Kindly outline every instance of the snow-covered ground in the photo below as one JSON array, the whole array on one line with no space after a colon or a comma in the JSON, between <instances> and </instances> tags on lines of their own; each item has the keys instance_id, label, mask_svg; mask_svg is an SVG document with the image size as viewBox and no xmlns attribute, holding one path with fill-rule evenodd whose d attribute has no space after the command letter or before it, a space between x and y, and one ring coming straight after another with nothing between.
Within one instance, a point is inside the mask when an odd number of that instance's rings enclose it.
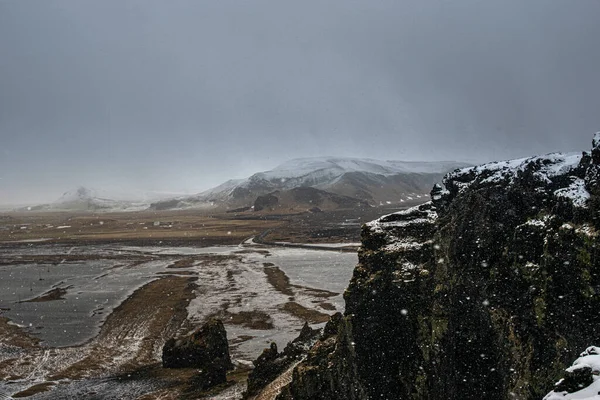
<instances>
[{"instance_id":1,"label":"snow-covered ground","mask_svg":"<svg viewBox=\"0 0 600 400\"><path fill-rule=\"evenodd\" d=\"M572 373L579 369L589 368L592 382L587 386L583 387L579 390L568 394L566 391L553 391L546 395L543 400L600 400L600 347L590 346L582 353L579 358L574 361L572 366L566 369L566 373Z\"/></svg>"}]
</instances>

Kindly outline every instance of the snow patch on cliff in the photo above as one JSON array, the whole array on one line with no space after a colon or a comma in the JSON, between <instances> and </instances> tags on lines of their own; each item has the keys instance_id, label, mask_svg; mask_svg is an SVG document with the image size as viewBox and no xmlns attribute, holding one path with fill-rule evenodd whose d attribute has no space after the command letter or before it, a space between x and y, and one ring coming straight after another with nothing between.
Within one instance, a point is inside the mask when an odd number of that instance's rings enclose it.
<instances>
[{"instance_id":1,"label":"snow patch on cliff","mask_svg":"<svg viewBox=\"0 0 600 400\"><path fill-rule=\"evenodd\" d=\"M541 181L545 183L550 183L552 178L561 175L568 175L578 166L583 155L579 153L552 153L546 155L503 161L498 161L480 165L475 167L465 168L451 173L446 176L445 181L453 181L463 190L470 186L472 183L478 180L484 184L495 184L508 181L510 184L521 173L533 166L535 172L532 174Z\"/></svg>"},{"instance_id":2,"label":"snow patch on cliff","mask_svg":"<svg viewBox=\"0 0 600 400\"><path fill-rule=\"evenodd\" d=\"M438 216L434 206L433 208L430 201L421 205L412 207L401 211L390 214L388 214L366 224L374 233L379 232L383 232L391 228L398 227L405 227L413 225L432 224L434 223Z\"/></svg>"},{"instance_id":3,"label":"snow patch on cliff","mask_svg":"<svg viewBox=\"0 0 600 400\"><path fill-rule=\"evenodd\" d=\"M585 181L580 178L575 178L571 184L565 188L560 189L555 191L554 194L556 197L569 199L575 207L583 208L587 206L587 202L591 196L585 187Z\"/></svg>"}]
</instances>

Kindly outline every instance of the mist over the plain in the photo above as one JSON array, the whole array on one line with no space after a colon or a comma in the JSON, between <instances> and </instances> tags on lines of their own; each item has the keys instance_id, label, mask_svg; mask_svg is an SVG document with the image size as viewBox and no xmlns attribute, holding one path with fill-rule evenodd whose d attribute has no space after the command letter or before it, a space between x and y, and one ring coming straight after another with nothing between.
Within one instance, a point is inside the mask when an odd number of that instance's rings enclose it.
<instances>
[{"instance_id":1,"label":"mist over the plain","mask_svg":"<svg viewBox=\"0 0 600 400\"><path fill-rule=\"evenodd\" d=\"M593 132L600 130L600 81L598 77L600 30L600 1L497 0L493 1L246 1L38 1L0 0L0 203L29 203L55 200L62 192L81 185L122 193L160 192L195 193L231 178L244 177L292 158L328 155L404 160L450 160L480 162L558 151L576 151L589 148Z\"/></svg>"}]
</instances>

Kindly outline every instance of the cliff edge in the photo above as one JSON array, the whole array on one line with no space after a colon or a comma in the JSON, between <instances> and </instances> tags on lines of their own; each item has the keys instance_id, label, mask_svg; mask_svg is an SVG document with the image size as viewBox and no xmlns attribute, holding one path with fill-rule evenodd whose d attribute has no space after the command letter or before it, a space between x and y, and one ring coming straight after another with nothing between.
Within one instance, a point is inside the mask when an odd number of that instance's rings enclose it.
<instances>
[{"instance_id":1,"label":"cliff edge","mask_svg":"<svg viewBox=\"0 0 600 400\"><path fill-rule=\"evenodd\" d=\"M310 399L540 399L553 389L566 367L585 349L600 342L600 274L598 230L600 226L600 132L594 136L592 153L574 154L552 154L461 169L446 175L442 186L436 185L431 192L432 202L381 218L363 226L359 261L345 295L346 313L336 324L336 333L317 343L304 362L296 368L292 382L278 398Z\"/></svg>"}]
</instances>

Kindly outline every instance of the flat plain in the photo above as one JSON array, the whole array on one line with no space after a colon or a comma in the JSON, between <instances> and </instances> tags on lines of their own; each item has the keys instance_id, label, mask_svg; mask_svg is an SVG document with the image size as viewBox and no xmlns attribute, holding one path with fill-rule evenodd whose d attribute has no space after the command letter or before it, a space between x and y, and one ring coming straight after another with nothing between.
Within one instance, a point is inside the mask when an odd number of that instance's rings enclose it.
<instances>
[{"instance_id":1,"label":"flat plain","mask_svg":"<svg viewBox=\"0 0 600 400\"><path fill-rule=\"evenodd\" d=\"M344 308L342 294L357 261L355 252L362 222L395 210L371 209L328 212L225 212L212 214L199 210L151 211L119 213L17 212L0 214L0 280L3 284L0 305L0 395L38 399L83 398L114 399L240 398L251 363L269 343L275 342L281 347L296 336L305 321L314 326L322 326L331 314ZM192 383L195 371L163 369L161 365L161 348L168 338L192 332L211 316L224 320L236 369L230 373L228 384L206 392L197 391Z\"/></svg>"}]
</instances>

